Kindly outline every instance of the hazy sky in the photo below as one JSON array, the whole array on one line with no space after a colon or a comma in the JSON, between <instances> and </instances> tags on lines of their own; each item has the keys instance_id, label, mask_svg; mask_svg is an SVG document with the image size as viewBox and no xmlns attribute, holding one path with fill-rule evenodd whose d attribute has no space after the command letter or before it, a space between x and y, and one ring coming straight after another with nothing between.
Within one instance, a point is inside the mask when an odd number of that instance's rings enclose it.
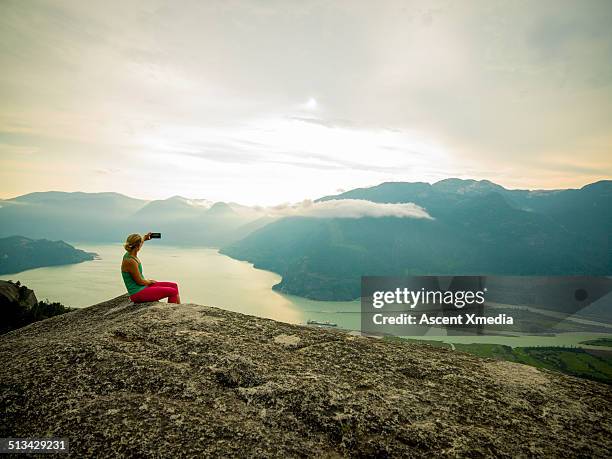
<instances>
[{"instance_id":1,"label":"hazy sky","mask_svg":"<svg viewBox=\"0 0 612 459\"><path fill-rule=\"evenodd\" d=\"M612 1L349 1L126 1L66 1L0 0L0 198L44 190L115 191L141 198L164 198L174 195L266 205L309 198L384 181L434 181L451 176L492 180L507 187L542 188L577 187L612 175Z\"/></svg>"}]
</instances>

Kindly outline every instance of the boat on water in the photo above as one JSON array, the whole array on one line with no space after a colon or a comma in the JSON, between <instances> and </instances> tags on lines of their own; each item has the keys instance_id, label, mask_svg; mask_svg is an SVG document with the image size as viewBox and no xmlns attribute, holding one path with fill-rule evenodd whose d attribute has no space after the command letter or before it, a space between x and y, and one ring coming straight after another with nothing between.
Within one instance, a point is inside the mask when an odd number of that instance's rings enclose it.
<instances>
[{"instance_id":1,"label":"boat on water","mask_svg":"<svg viewBox=\"0 0 612 459\"><path fill-rule=\"evenodd\" d=\"M311 320L307 320L307 324L310 325L322 326L333 327L337 327L337 324L329 321L321 321Z\"/></svg>"}]
</instances>

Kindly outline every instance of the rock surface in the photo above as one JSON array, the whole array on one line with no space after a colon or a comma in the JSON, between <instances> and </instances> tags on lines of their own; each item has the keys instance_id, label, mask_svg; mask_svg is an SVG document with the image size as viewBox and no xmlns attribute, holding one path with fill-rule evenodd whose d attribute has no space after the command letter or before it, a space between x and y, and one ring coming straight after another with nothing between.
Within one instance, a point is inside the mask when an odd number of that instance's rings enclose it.
<instances>
[{"instance_id":1,"label":"rock surface","mask_svg":"<svg viewBox=\"0 0 612 459\"><path fill-rule=\"evenodd\" d=\"M0 280L0 307L10 303L15 303L24 308L30 308L36 305L38 301L33 291L22 285L8 281Z\"/></svg>"},{"instance_id":2,"label":"rock surface","mask_svg":"<svg viewBox=\"0 0 612 459\"><path fill-rule=\"evenodd\" d=\"M318 456L325 457L356 456L430 457L435 456L522 456L609 457L612 446L611 387L513 363L482 359L455 351L419 345L352 336L342 332L291 325L194 304L172 305L161 303L132 304L125 295L100 304L29 325L0 337L0 376L1 437L50 436L69 437L72 457L147 456L163 457L200 456Z\"/></svg>"}]
</instances>

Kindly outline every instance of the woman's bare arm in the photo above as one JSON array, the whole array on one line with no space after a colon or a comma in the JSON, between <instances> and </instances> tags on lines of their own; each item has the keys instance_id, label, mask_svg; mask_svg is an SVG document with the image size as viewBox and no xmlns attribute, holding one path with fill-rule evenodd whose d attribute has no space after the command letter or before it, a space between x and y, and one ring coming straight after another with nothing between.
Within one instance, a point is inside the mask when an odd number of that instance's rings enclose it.
<instances>
[{"instance_id":1,"label":"woman's bare arm","mask_svg":"<svg viewBox=\"0 0 612 459\"><path fill-rule=\"evenodd\" d=\"M137 262L131 258L124 261L124 266L126 271L130 273L135 282L140 285L145 285L145 286L153 284L154 282L143 278L140 273Z\"/></svg>"}]
</instances>

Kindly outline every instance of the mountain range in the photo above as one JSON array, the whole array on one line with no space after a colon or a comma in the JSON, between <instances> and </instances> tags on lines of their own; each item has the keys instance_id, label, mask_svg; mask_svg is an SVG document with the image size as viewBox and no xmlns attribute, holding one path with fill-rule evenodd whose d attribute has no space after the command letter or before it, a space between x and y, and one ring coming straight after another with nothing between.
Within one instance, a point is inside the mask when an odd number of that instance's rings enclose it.
<instances>
[{"instance_id":1,"label":"mountain range","mask_svg":"<svg viewBox=\"0 0 612 459\"><path fill-rule=\"evenodd\" d=\"M0 201L0 237L19 234L26 237L98 242L122 241L131 232L160 231L165 243L220 247L222 253L280 274L283 280L274 288L280 291L320 300L349 300L359 297L361 275L608 275L612 273L610 236L612 232L612 180L601 181L576 189L552 190L510 190L487 180L446 179L435 183L390 182L323 197L305 207L308 212L279 212L277 208L262 208L176 196L163 200L149 201L131 198L117 193L39 192ZM345 212L334 215L334 209L343 203L352 206L368 203L369 212ZM409 206L416 208L400 214L388 211L391 206ZM372 214L372 206L379 206L385 212ZM324 207L325 213L315 212Z\"/></svg>"},{"instance_id":2,"label":"mountain range","mask_svg":"<svg viewBox=\"0 0 612 459\"><path fill-rule=\"evenodd\" d=\"M354 199L383 203L414 203L426 210L432 219L398 218L351 218L331 219L295 217L278 220L223 248L222 252L232 257L252 262L257 267L274 271L282 275L282 281L274 287L279 291L322 300L348 300L358 298L360 293L360 275L601 275L612 273L610 238L612 231L612 181L602 181L577 189L546 191L510 190L488 181L449 179L434 184L394 182L353 190L338 195L322 197L319 201Z\"/></svg>"},{"instance_id":3,"label":"mountain range","mask_svg":"<svg viewBox=\"0 0 612 459\"><path fill-rule=\"evenodd\" d=\"M153 231L162 232L163 242L179 245L192 245L221 246L236 240L270 221L259 210L233 203L213 202L176 196L163 200L150 201L132 198L118 193L107 192L103 193L61 192L52 191L32 193L0 201L0 237L18 235L34 238L45 238L84 242L115 242L125 240L126 234Z\"/></svg>"}]
</instances>

